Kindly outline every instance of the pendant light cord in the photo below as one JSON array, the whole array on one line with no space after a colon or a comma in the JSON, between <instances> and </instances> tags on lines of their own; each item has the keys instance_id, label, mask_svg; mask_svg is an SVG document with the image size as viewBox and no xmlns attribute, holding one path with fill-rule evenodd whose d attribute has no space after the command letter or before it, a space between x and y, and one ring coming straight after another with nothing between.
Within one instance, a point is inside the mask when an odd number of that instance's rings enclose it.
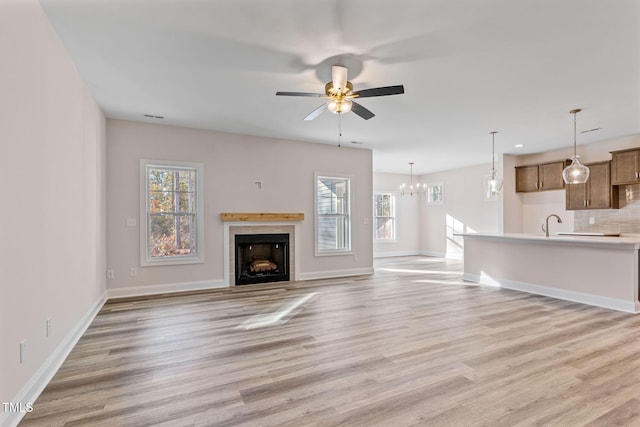
<instances>
[{"instance_id":1,"label":"pendant light cord","mask_svg":"<svg viewBox=\"0 0 640 427\"><path fill-rule=\"evenodd\" d=\"M493 131L491 132L492 138L492 174L495 174L495 135L497 132L498 131Z\"/></svg>"},{"instance_id":2,"label":"pendant light cord","mask_svg":"<svg viewBox=\"0 0 640 427\"><path fill-rule=\"evenodd\" d=\"M583 111L580 109L575 109L570 111L571 112L569 113L574 115L574 158L578 157L577 156L577 144L576 140L577 128L577 121L576 117L578 112Z\"/></svg>"},{"instance_id":3,"label":"pendant light cord","mask_svg":"<svg viewBox=\"0 0 640 427\"><path fill-rule=\"evenodd\" d=\"M577 145L576 138L577 128L576 121L577 111L574 110L573 112L574 118L574 157L577 157Z\"/></svg>"},{"instance_id":4,"label":"pendant light cord","mask_svg":"<svg viewBox=\"0 0 640 427\"><path fill-rule=\"evenodd\" d=\"M495 171L495 133L492 133L492 171L496 172Z\"/></svg>"},{"instance_id":5,"label":"pendant light cord","mask_svg":"<svg viewBox=\"0 0 640 427\"><path fill-rule=\"evenodd\" d=\"M410 165L410 181L411 189L413 189L413 177L412 172L413 162L411 162Z\"/></svg>"}]
</instances>

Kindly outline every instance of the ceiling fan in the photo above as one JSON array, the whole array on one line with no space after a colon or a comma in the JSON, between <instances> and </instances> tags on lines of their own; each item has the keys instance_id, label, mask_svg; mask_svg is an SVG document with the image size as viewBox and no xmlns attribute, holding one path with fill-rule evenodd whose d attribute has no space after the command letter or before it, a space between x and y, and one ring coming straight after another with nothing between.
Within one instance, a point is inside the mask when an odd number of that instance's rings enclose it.
<instances>
[{"instance_id":1,"label":"ceiling fan","mask_svg":"<svg viewBox=\"0 0 640 427\"><path fill-rule=\"evenodd\" d=\"M352 83L347 80L348 68L341 66L335 64L332 68L332 81L325 84L325 94L297 92L277 92L276 96L293 96L316 97L328 98L327 102L314 110L303 119L307 121L313 120L325 111L328 110L336 114L346 113L352 111L363 119L368 120L376 115L372 112L353 100L353 98L361 98L402 94L404 93L404 89L403 85L390 86L367 89L354 92Z\"/></svg>"}]
</instances>

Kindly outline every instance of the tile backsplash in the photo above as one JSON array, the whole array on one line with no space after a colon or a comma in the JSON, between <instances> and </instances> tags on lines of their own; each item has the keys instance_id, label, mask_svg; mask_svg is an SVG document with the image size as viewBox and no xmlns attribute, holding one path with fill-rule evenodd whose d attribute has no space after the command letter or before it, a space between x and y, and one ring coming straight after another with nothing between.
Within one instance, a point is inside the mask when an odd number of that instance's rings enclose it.
<instances>
[{"instance_id":1,"label":"tile backsplash","mask_svg":"<svg viewBox=\"0 0 640 427\"><path fill-rule=\"evenodd\" d=\"M620 209L595 210L575 211L574 218L574 232L580 232L625 233L640 234L640 184L620 186L619 193L619 203ZM590 224L590 218L594 218L595 224Z\"/></svg>"}]
</instances>

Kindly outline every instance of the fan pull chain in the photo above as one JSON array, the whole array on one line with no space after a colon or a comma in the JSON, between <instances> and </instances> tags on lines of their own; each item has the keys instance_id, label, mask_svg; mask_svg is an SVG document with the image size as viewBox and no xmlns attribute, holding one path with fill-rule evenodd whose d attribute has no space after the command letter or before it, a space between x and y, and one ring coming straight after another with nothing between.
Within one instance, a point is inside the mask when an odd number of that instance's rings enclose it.
<instances>
[{"instance_id":1,"label":"fan pull chain","mask_svg":"<svg viewBox=\"0 0 640 427\"><path fill-rule=\"evenodd\" d=\"M338 117L339 118L338 129L339 133L338 138L338 147L341 147L341 139L342 135L341 124L341 115L339 112Z\"/></svg>"}]
</instances>

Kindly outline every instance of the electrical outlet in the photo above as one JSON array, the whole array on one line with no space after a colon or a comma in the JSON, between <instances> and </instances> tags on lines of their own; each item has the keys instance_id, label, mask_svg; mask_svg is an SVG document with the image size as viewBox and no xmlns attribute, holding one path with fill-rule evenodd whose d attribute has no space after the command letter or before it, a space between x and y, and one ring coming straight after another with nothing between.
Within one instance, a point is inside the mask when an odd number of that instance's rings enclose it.
<instances>
[{"instance_id":1,"label":"electrical outlet","mask_svg":"<svg viewBox=\"0 0 640 427\"><path fill-rule=\"evenodd\" d=\"M22 364L26 362L27 352L27 342L28 341L24 340L20 342L20 364Z\"/></svg>"},{"instance_id":2,"label":"electrical outlet","mask_svg":"<svg viewBox=\"0 0 640 427\"><path fill-rule=\"evenodd\" d=\"M113 269L109 269L106 271L106 275L107 279L114 279L115 277L115 273Z\"/></svg>"},{"instance_id":3,"label":"electrical outlet","mask_svg":"<svg viewBox=\"0 0 640 427\"><path fill-rule=\"evenodd\" d=\"M48 337L51 335L52 331L52 320L53 319L50 318L46 319L46 337Z\"/></svg>"},{"instance_id":4,"label":"electrical outlet","mask_svg":"<svg viewBox=\"0 0 640 427\"><path fill-rule=\"evenodd\" d=\"M135 218L127 218L126 221L126 225L129 227L135 227L137 224L137 222Z\"/></svg>"},{"instance_id":5,"label":"electrical outlet","mask_svg":"<svg viewBox=\"0 0 640 427\"><path fill-rule=\"evenodd\" d=\"M590 225L594 225L596 221L595 222L595 217L590 217L589 219L589 223Z\"/></svg>"},{"instance_id":6,"label":"electrical outlet","mask_svg":"<svg viewBox=\"0 0 640 427\"><path fill-rule=\"evenodd\" d=\"M138 271L136 267L131 267L130 270L130 277L137 277L138 273Z\"/></svg>"}]
</instances>

